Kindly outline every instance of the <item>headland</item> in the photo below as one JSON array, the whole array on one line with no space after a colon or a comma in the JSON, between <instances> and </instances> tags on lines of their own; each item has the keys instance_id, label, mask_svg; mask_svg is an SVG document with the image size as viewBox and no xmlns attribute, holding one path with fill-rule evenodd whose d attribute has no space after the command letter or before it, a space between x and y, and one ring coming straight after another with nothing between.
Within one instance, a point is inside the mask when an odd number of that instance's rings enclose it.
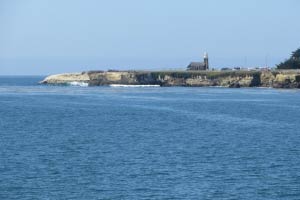
<instances>
[{"instance_id":1,"label":"headland","mask_svg":"<svg viewBox=\"0 0 300 200\"><path fill-rule=\"evenodd\" d=\"M217 86L234 88L247 87L259 87L282 88L300 88L300 70L254 70L248 71L244 70L234 71L224 71L218 70L220 71L90 71L78 73L69 73L53 75L49 76L39 83L44 84L60 85L76 83L81 84L85 84L89 86L102 86L115 84L126 85L149 85L172 86L203 87Z\"/></svg>"}]
</instances>

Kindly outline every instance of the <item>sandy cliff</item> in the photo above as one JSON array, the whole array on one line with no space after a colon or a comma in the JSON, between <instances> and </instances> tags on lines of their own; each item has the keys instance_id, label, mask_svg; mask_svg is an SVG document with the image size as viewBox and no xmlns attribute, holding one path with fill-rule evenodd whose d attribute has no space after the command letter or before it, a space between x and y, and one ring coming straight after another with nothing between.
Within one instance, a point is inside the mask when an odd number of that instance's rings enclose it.
<instances>
[{"instance_id":1,"label":"sandy cliff","mask_svg":"<svg viewBox=\"0 0 300 200\"><path fill-rule=\"evenodd\" d=\"M89 83L90 79L89 75L86 73L63 73L65 74L61 74L51 75L47 77L42 81L39 83L46 84L63 84L73 82L84 82Z\"/></svg>"}]
</instances>

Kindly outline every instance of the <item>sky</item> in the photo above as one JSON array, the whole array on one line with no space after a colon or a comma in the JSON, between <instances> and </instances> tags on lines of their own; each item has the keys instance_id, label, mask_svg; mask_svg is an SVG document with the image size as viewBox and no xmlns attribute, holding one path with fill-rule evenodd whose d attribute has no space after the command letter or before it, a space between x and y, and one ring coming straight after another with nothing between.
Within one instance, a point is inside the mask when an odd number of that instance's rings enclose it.
<instances>
[{"instance_id":1,"label":"sky","mask_svg":"<svg viewBox=\"0 0 300 200\"><path fill-rule=\"evenodd\" d=\"M300 23L300 1L295 0L183 0L62 0L0 0L0 75L44 75L68 72L78 72L90 70L125 69L140 69L149 70L172 69L184 69L192 61L202 61L204 52L208 53L211 68L234 67L238 66L245 67L268 66L272 67L290 56L291 52L300 47Z\"/></svg>"}]
</instances>

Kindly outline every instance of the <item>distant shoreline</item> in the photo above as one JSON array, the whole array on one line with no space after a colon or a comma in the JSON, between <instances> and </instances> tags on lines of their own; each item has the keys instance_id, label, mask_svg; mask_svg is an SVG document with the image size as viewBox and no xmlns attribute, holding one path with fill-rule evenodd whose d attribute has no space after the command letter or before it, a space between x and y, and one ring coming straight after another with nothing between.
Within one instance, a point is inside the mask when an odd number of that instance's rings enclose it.
<instances>
[{"instance_id":1,"label":"distant shoreline","mask_svg":"<svg viewBox=\"0 0 300 200\"><path fill-rule=\"evenodd\" d=\"M40 82L42 84L48 84L52 85L67 84L74 82L86 84L89 86L114 85L140 85L158 85L163 87L172 86L201 87L205 87L216 86L233 88L248 87L284 88L300 88L300 70L274 70L258 71L260 70L244 71L239 70L233 71L159 71L90 71L78 73L70 73L51 75Z\"/></svg>"}]
</instances>

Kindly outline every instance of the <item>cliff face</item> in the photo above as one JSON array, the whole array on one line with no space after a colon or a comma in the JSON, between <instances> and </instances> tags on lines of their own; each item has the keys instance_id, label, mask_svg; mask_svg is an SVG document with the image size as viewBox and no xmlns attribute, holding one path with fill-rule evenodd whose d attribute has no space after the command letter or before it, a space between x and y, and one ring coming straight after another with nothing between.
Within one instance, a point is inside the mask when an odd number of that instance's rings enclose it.
<instances>
[{"instance_id":1,"label":"cliff face","mask_svg":"<svg viewBox=\"0 0 300 200\"><path fill-rule=\"evenodd\" d=\"M263 87L286 88L300 88L300 71L268 71L264 72L256 71L225 71L227 72L219 71L164 71L151 72L137 71L123 71L121 72L90 72L76 73L52 75L44 79L41 83L48 84L65 84L71 82L82 82L87 83L91 86L95 86L115 84L144 85L178 86L192 86L197 87L210 86L237 87Z\"/></svg>"},{"instance_id":2,"label":"cliff face","mask_svg":"<svg viewBox=\"0 0 300 200\"><path fill-rule=\"evenodd\" d=\"M47 77L42 81L39 83L46 84L64 84L72 82L82 82L89 83L90 79L89 75L86 73L64 73L66 74L61 74L51 75Z\"/></svg>"}]
</instances>

